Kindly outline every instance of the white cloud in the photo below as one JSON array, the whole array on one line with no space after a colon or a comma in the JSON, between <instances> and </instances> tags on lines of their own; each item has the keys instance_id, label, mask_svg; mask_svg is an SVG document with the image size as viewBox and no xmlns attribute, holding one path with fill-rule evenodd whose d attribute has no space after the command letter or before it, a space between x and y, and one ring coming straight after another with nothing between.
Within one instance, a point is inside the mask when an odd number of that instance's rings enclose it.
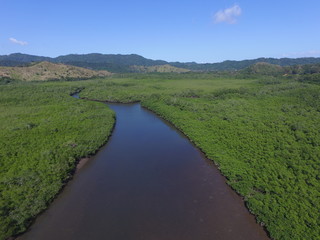
<instances>
[{"instance_id":1,"label":"white cloud","mask_svg":"<svg viewBox=\"0 0 320 240\"><path fill-rule=\"evenodd\" d=\"M298 52L294 52L282 54L282 57L294 58L307 57L320 57L320 50L309 50L311 51Z\"/></svg>"},{"instance_id":2,"label":"white cloud","mask_svg":"<svg viewBox=\"0 0 320 240\"><path fill-rule=\"evenodd\" d=\"M233 24L237 22L236 17L240 16L242 12L242 10L239 5L236 4L232 6L232 7L221 10L216 13L215 12L214 18L214 22L216 23L220 23L225 22L229 24Z\"/></svg>"},{"instance_id":3,"label":"white cloud","mask_svg":"<svg viewBox=\"0 0 320 240\"><path fill-rule=\"evenodd\" d=\"M28 45L28 43L27 42L18 40L14 38L9 38L9 42L10 41L13 43L21 45L21 46Z\"/></svg>"}]
</instances>

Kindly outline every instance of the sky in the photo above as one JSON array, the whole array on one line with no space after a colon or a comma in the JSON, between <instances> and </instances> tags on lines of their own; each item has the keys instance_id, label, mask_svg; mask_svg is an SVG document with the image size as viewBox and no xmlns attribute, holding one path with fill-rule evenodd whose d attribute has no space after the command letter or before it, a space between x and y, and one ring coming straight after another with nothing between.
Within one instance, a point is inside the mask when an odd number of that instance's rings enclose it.
<instances>
[{"instance_id":1,"label":"sky","mask_svg":"<svg viewBox=\"0 0 320 240\"><path fill-rule=\"evenodd\" d=\"M208 63L219 62L226 60L235 60L252 59L262 57L289 58L306 57L320 57L320 0L262 0L258 1L248 0L169 0L154 1L150 0L92 0L88 1L76 0L57 0L53 1L25 0L0 0L0 56L18 52L35 55L55 57L60 55L93 53L114 54L138 54L151 59L159 59L169 61Z\"/></svg>"}]
</instances>

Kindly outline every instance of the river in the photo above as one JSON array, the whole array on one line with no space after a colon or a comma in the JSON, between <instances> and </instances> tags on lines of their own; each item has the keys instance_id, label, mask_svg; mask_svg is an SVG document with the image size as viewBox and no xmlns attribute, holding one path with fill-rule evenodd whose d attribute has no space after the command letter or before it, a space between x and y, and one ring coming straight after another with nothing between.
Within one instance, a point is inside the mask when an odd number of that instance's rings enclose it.
<instances>
[{"instance_id":1,"label":"river","mask_svg":"<svg viewBox=\"0 0 320 240\"><path fill-rule=\"evenodd\" d=\"M138 104L108 104L116 113L116 125L112 136L107 144L78 171L46 211L38 217L27 233L22 235L17 239L30 240L84 240L99 239L122 240L210 240L226 239L249 240L263 240L268 238L261 226L256 223L254 218L245 207L243 200L227 185L225 179L211 161L207 160L181 133L164 121Z\"/></svg>"}]
</instances>

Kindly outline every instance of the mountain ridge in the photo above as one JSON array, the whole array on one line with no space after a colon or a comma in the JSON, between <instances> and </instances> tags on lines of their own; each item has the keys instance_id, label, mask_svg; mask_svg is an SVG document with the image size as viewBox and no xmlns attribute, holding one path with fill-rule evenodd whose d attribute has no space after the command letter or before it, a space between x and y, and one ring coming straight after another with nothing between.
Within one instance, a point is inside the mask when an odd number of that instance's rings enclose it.
<instances>
[{"instance_id":1,"label":"mountain ridge","mask_svg":"<svg viewBox=\"0 0 320 240\"><path fill-rule=\"evenodd\" d=\"M56 63L60 63L97 70L105 70L117 73L128 72L132 72L132 66L142 66L149 67L153 66L170 65L177 68L190 70L193 71L235 71L243 69L259 62L263 62L283 66L288 66L310 64L320 63L320 58L311 57L297 58L262 58L242 60L227 60L222 62L214 63L179 62L169 62L162 60L152 60L136 54L103 54L99 53L79 54L73 54L63 55L53 58L49 57L32 55L19 53L14 53L7 55L0 55L0 66L24 66L34 62L46 61Z\"/></svg>"}]
</instances>

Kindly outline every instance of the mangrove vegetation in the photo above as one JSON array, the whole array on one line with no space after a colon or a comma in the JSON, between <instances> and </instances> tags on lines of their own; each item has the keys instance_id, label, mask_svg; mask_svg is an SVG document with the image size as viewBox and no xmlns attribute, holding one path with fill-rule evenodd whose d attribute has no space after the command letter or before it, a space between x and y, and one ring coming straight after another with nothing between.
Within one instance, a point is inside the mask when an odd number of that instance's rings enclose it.
<instances>
[{"instance_id":1,"label":"mangrove vegetation","mask_svg":"<svg viewBox=\"0 0 320 240\"><path fill-rule=\"evenodd\" d=\"M320 235L320 180L320 98L319 71L309 72L300 67L288 67L285 73L282 68L263 65L263 69L255 67L239 72L194 73L120 74L109 77L83 81L23 83L16 81L2 81L0 88L0 229L0 240L25 231L34 217L47 206L72 174L76 163L80 158L93 154L107 139L114 123L114 114L103 103L73 99L70 94L81 90L80 97L90 99L115 102L138 102L172 123L179 129L216 164L228 181L229 185L243 197L248 208L256 217L258 222L264 226L272 239L317 239ZM273 74L268 74L271 68Z\"/></svg>"}]
</instances>

